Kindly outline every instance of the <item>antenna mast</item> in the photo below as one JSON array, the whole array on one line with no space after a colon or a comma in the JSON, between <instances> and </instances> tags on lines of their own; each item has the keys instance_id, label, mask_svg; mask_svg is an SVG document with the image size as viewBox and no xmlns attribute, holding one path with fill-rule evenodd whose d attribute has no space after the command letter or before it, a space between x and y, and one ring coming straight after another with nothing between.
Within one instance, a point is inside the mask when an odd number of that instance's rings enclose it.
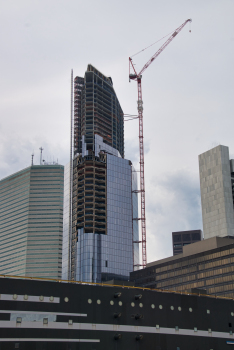
<instances>
[{"instance_id":1,"label":"antenna mast","mask_svg":"<svg viewBox=\"0 0 234 350\"><path fill-rule=\"evenodd\" d=\"M71 71L71 101L70 114L71 112L70 119L70 160L69 189L69 227L68 248L68 279L70 280L74 279L74 274L75 272L71 265L72 265L73 260L72 251L72 199L73 179L73 156L72 152L73 136L73 68Z\"/></svg>"},{"instance_id":2,"label":"antenna mast","mask_svg":"<svg viewBox=\"0 0 234 350\"><path fill-rule=\"evenodd\" d=\"M32 153L31 158L32 159L31 162L31 166L33 166L33 161L34 153Z\"/></svg>"},{"instance_id":3,"label":"antenna mast","mask_svg":"<svg viewBox=\"0 0 234 350\"><path fill-rule=\"evenodd\" d=\"M40 165L42 165L42 151L45 150L41 147L38 149L41 151L40 158Z\"/></svg>"}]
</instances>

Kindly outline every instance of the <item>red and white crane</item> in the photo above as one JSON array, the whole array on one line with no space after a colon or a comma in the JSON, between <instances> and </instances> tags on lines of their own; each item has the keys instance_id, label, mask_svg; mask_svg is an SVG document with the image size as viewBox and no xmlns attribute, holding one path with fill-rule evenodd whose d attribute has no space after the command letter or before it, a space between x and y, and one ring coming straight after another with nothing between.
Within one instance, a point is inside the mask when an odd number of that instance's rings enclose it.
<instances>
[{"instance_id":1,"label":"red and white crane","mask_svg":"<svg viewBox=\"0 0 234 350\"><path fill-rule=\"evenodd\" d=\"M142 241L137 241L133 243L142 243L142 265L144 269L147 263L146 244L146 228L145 205L145 193L144 170L144 153L143 130L143 109L142 90L141 86L142 74L149 66L161 53L170 43L184 27L188 22L192 22L192 19L187 19L181 26L177 28L164 44L160 48L150 59L143 67L139 73L137 73L135 68L131 57L129 57L129 79L137 81L138 91L138 98L137 103L139 123L139 139L140 161L140 188L139 192L141 193L141 215L140 219L141 221ZM134 73L130 73L132 68Z\"/></svg>"}]
</instances>

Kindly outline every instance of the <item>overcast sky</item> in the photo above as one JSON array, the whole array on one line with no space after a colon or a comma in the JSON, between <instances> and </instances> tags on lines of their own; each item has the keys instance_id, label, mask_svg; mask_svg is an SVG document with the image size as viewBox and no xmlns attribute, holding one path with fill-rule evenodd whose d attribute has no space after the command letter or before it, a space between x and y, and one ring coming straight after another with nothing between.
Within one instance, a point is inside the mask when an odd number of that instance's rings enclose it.
<instances>
[{"instance_id":1,"label":"overcast sky","mask_svg":"<svg viewBox=\"0 0 234 350\"><path fill-rule=\"evenodd\" d=\"M128 57L166 35L178 27L188 18L192 18L191 31L188 24L143 74L142 84L143 88L147 235L147 246L148 262L172 255L171 232L181 230L202 229L198 160L198 155L219 144L229 146L230 156L234 156L234 130L233 125L234 91L234 0L163 0L123 0L116 1L108 0L7 0L0 0L0 47L1 51L0 60L1 77L0 82L0 178L5 177L30 165L32 152L35 152L35 163L39 163L39 146L44 148L44 159L49 161L57 158L62 165L69 161L70 74L72 67L75 75L84 76L87 64L91 63L104 74L112 77L115 90L125 113L136 114L137 87L135 82L128 82ZM138 170L138 121L125 122L125 157L132 160ZM138 72L165 40L133 58Z\"/></svg>"}]
</instances>

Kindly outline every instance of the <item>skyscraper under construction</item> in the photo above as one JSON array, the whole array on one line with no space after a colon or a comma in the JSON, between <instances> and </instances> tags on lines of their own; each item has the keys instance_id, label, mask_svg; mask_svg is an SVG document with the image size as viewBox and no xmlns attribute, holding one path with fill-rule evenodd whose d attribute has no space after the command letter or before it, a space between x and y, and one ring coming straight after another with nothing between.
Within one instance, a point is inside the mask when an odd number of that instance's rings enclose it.
<instances>
[{"instance_id":1,"label":"skyscraper under construction","mask_svg":"<svg viewBox=\"0 0 234 350\"><path fill-rule=\"evenodd\" d=\"M139 263L139 254L138 245L132 242L139 241L138 224L137 176L132 165L131 161L124 159L124 117L123 112L113 87L112 79L105 76L89 63L84 78L78 77L74 78L74 132L73 155L72 213L70 236L68 229L64 237L63 258L63 278L69 278L89 282L99 282L114 279L128 279L130 271Z\"/></svg>"}]
</instances>

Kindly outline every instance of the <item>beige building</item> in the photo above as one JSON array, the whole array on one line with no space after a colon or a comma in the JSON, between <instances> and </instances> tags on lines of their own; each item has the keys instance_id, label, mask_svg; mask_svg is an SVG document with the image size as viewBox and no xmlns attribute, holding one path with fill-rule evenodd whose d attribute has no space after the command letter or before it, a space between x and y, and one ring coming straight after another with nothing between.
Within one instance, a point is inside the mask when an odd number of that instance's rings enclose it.
<instances>
[{"instance_id":1,"label":"beige building","mask_svg":"<svg viewBox=\"0 0 234 350\"><path fill-rule=\"evenodd\" d=\"M145 269L134 271L130 274L130 279L136 286L167 290L180 291L187 291L193 289L203 289L209 294L234 298L234 214L233 210L234 176L234 160L229 160L229 149L225 146L220 145L198 156L199 158L200 182L204 240L199 242L184 246L181 254L163 259L147 264Z\"/></svg>"},{"instance_id":2,"label":"beige building","mask_svg":"<svg viewBox=\"0 0 234 350\"><path fill-rule=\"evenodd\" d=\"M136 286L175 291L187 291L194 288L199 289L205 289L208 294L234 298L234 238L229 238L215 237L188 245L183 247L183 253L147 264L146 268L136 271L130 273L130 281L135 282Z\"/></svg>"},{"instance_id":3,"label":"beige building","mask_svg":"<svg viewBox=\"0 0 234 350\"><path fill-rule=\"evenodd\" d=\"M200 187L201 193L202 214L203 222L203 231L205 239L217 236L223 237L230 236L234 236L234 226L233 203L233 191L232 187L234 182L233 164L233 160L229 161L229 149L225 146L220 145L200 155L199 156Z\"/></svg>"},{"instance_id":4,"label":"beige building","mask_svg":"<svg viewBox=\"0 0 234 350\"><path fill-rule=\"evenodd\" d=\"M0 274L5 275L27 276L34 277L61 278L62 264L63 215L63 191L64 167L61 165L33 165L1 180L0 183Z\"/></svg>"}]
</instances>

